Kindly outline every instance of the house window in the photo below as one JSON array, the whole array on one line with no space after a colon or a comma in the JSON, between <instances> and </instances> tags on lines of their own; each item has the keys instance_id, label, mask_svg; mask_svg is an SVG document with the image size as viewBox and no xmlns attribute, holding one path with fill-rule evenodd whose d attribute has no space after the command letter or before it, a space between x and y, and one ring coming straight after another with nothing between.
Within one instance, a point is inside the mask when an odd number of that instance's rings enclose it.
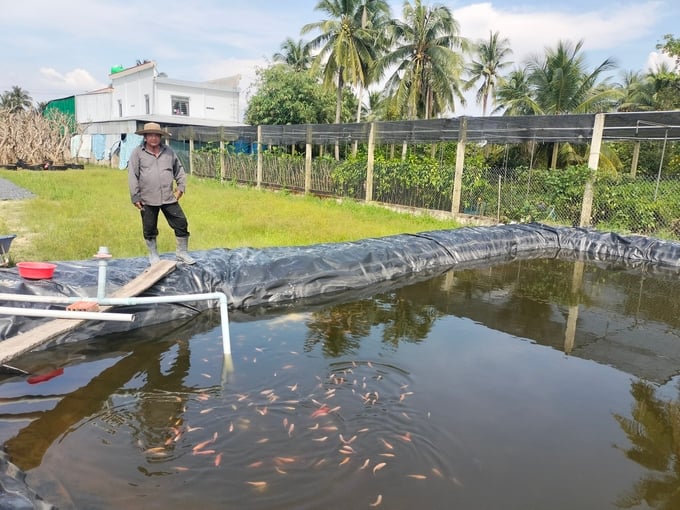
<instances>
[{"instance_id":1,"label":"house window","mask_svg":"<svg viewBox=\"0 0 680 510\"><path fill-rule=\"evenodd\" d=\"M172 106L172 114L174 115L189 116L189 97L184 97L172 96L171 100Z\"/></svg>"},{"instance_id":2,"label":"house window","mask_svg":"<svg viewBox=\"0 0 680 510\"><path fill-rule=\"evenodd\" d=\"M145 100L145 112L147 115L151 113L150 110L150 98L148 94L145 94L144 98Z\"/></svg>"},{"instance_id":3,"label":"house window","mask_svg":"<svg viewBox=\"0 0 680 510\"><path fill-rule=\"evenodd\" d=\"M121 117L123 116L122 101L123 100L118 100L118 113L119 117Z\"/></svg>"}]
</instances>

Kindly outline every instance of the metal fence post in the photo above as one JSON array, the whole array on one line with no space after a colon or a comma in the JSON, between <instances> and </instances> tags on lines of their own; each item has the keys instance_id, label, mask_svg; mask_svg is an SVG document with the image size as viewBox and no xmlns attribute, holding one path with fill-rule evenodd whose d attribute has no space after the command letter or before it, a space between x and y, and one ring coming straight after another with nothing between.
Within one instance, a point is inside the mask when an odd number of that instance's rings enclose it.
<instances>
[{"instance_id":1,"label":"metal fence post","mask_svg":"<svg viewBox=\"0 0 680 510\"><path fill-rule=\"evenodd\" d=\"M585 184L580 221L579 226L582 227L590 226L591 222L593 198L594 192L594 183L598 168L601 145L604 128L605 117L605 113L597 113L595 117L591 142L590 152L588 162L588 166L591 170L590 174Z\"/></svg>"}]
</instances>

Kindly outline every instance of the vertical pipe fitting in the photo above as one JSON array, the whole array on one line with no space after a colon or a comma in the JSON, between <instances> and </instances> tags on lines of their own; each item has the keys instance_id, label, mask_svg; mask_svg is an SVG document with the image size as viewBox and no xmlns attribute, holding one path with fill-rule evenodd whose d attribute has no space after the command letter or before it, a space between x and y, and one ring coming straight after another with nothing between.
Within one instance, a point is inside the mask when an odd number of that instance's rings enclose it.
<instances>
[{"instance_id":1,"label":"vertical pipe fitting","mask_svg":"<svg viewBox=\"0 0 680 510\"><path fill-rule=\"evenodd\" d=\"M100 246L98 252L94 256L95 259L98 259L99 268L98 275L98 283L97 298L101 300L105 298L106 289L107 269L107 260L113 256L109 252L108 248L104 246Z\"/></svg>"}]
</instances>

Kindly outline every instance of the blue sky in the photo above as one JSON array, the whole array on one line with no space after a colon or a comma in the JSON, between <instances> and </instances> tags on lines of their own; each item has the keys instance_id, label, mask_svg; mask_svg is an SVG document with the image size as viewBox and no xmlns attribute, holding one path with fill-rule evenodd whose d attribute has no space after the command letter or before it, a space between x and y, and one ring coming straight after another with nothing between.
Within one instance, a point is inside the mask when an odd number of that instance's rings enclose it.
<instances>
[{"instance_id":1,"label":"blue sky","mask_svg":"<svg viewBox=\"0 0 680 510\"><path fill-rule=\"evenodd\" d=\"M0 23L1 66L0 92L17 85L28 91L35 101L45 101L97 89L108 85L108 75L113 65L133 66L138 58L155 60L160 71L175 79L201 81L240 74L243 112L258 67L265 66L287 37L309 40L310 35L300 36L300 29L304 24L324 19L324 14L314 9L318 0L211 0L144 2L136 0L24 0L4 3ZM513 50L512 60L518 64L563 40L584 41L583 51L592 69L606 58L614 58L621 69L642 71L658 62L659 55L655 47L668 32L680 38L680 3L675 0L642 0L570 1L502 0L483 2L460 0L423 1L428 5L441 4L450 7L460 26L462 35L472 40L487 38L490 31L499 31L502 37L507 37ZM456 106L455 115L479 115L481 110L471 98L467 107ZM393 17L401 16L403 1L391 1Z\"/></svg>"}]
</instances>

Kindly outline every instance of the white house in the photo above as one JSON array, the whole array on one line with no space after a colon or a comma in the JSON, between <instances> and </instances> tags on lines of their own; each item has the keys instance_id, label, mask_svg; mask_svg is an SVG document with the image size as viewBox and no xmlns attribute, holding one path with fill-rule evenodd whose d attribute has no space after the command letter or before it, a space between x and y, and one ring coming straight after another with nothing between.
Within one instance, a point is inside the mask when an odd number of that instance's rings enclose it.
<instances>
[{"instance_id":1,"label":"white house","mask_svg":"<svg viewBox=\"0 0 680 510\"><path fill-rule=\"evenodd\" d=\"M134 134L146 122L154 121L170 131L178 126L212 127L245 125L240 121L239 100L239 75L203 82L194 82L172 79L159 72L155 62L151 61L130 68L114 67L109 77L111 83L110 87L74 96L76 121L83 129L83 136L74 137L71 150L73 156L96 161L109 160L112 152L119 152L122 165L127 164L125 146L140 143Z\"/></svg>"}]
</instances>

